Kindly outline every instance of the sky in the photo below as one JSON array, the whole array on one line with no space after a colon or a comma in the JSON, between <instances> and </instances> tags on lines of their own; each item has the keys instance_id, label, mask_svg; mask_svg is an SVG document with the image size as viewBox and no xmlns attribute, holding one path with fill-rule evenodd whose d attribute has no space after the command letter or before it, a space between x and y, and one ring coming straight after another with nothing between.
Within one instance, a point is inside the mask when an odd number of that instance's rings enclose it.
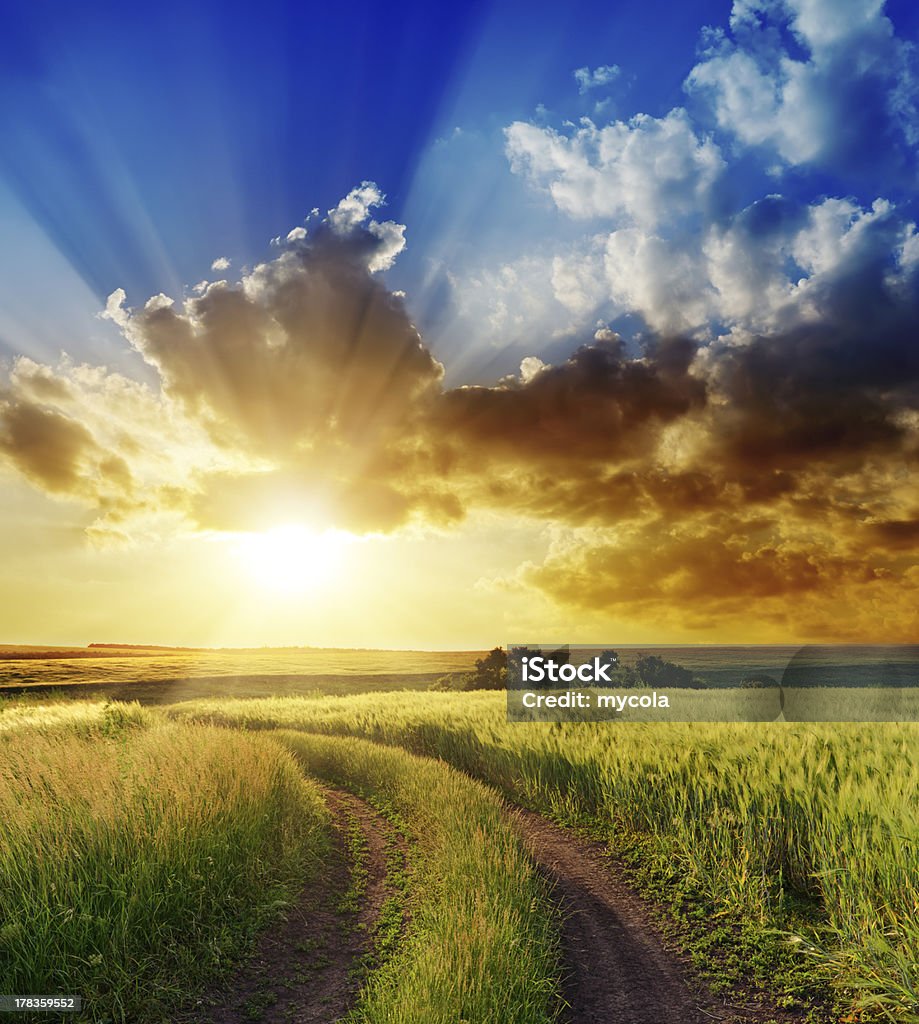
<instances>
[{"instance_id":1,"label":"sky","mask_svg":"<svg viewBox=\"0 0 919 1024\"><path fill-rule=\"evenodd\" d=\"M508 0L460 5L171 2L151 4L0 4L0 643L120 642L228 646L289 644L476 649L511 642L914 642L919 624L919 233L919 8L898 0L743 0L660 4L579 2L558 9Z\"/></svg>"}]
</instances>

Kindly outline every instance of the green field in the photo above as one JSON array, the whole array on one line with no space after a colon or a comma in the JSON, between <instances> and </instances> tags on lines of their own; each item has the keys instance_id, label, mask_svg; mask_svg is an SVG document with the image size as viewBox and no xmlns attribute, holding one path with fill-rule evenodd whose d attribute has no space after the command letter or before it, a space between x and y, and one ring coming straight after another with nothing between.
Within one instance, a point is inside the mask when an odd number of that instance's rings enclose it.
<instances>
[{"instance_id":1,"label":"green field","mask_svg":"<svg viewBox=\"0 0 919 1024\"><path fill-rule=\"evenodd\" d=\"M914 1013L919 976L919 724L648 724L630 723L527 725L505 723L503 695L481 693L372 695L336 699L193 703L173 710L176 717L248 727L292 727L324 733L358 735L441 758L532 807L572 824L596 828L621 852L631 851L715 909L762 928L797 930L801 945L826 966L834 984L857 987L880 1005Z\"/></svg>"},{"instance_id":2,"label":"green field","mask_svg":"<svg viewBox=\"0 0 919 1024\"><path fill-rule=\"evenodd\" d=\"M503 693L371 692L392 667L468 666L470 655L368 656L366 676L356 671L362 655L322 652L355 692L347 696L214 697L155 707L79 701L0 702L0 991L80 991L92 1006L80 1019L149 1022L178 1019L210 979L227 978L267 920L281 912L298 889L319 885L315 864L327 855L330 824L319 783L355 792L388 817L412 851L404 917L362 978L349 1021L488 1022L499 1005L503 1020L534 1024L559 1019L565 965L560 961L557 911L503 804L504 798L605 843L632 884L651 898L670 932L715 991L744 991L801 1021L919 1021L919 723L508 723Z\"/></svg>"}]
</instances>

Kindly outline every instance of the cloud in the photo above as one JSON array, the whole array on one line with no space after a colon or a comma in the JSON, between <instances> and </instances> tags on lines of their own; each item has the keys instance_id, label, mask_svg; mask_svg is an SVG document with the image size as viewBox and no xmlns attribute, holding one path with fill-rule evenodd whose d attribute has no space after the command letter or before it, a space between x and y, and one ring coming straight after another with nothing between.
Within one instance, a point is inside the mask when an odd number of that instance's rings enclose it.
<instances>
[{"instance_id":1,"label":"cloud","mask_svg":"<svg viewBox=\"0 0 919 1024\"><path fill-rule=\"evenodd\" d=\"M705 402L705 386L687 373L695 350L690 343L679 340L661 342L643 358L628 357L622 338L604 331L592 344L581 347L563 365L538 367L528 364L522 381L511 378L493 387L460 387L444 393L431 415L435 435L456 448L455 456L473 466L505 461L513 468L525 468L529 462L548 471L586 461L607 465L648 452L663 425L685 415Z\"/></svg>"},{"instance_id":2,"label":"cloud","mask_svg":"<svg viewBox=\"0 0 919 1024\"><path fill-rule=\"evenodd\" d=\"M385 199L379 187L374 182L364 181L361 185L351 190L328 214L328 220L333 230L340 235L345 235L363 225L367 221L372 208L383 205Z\"/></svg>"},{"instance_id":3,"label":"cloud","mask_svg":"<svg viewBox=\"0 0 919 1024\"><path fill-rule=\"evenodd\" d=\"M592 332L600 314L609 312L609 291L598 256L602 251L603 239L574 243L552 254L533 251L501 265L470 271L462 278L449 274L451 306L455 316L474 326L475 335L468 340L470 350L492 352L519 346L528 351L534 337L550 339ZM463 351L459 357L472 354Z\"/></svg>"},{"instance_id":4,"label":"cloud","mask_svg":"<svg viewBox=\"0 0 919 1024\"><path fill-rule=\"evenodd\" d=\"M404 226L391 221L379 222L370 218L369 213L372 208L385 204L385 197L375 183L364 181L360 186L354 189L333 209L328 212L328 223L333 233L344 238L360 233L375 240L372 255L368 262L368 269L372 272L389 269L398 255L405 247Z\"/></svg>"},{"instance_id":5,"label":"cloud","mask_svg":"<svg viewBox=\"0 0 919 1024\"><path fill-rule=\"evenodd\" d=\"M621 229L607 236L604 268L611 299L621 308L640 313L647 324L657 331L668 333L692 331L707 324L718 301L707 277L705 263L693 251L695 244L665 238L635 229Z\"/></svg>"},{"instance_id":6,"label":"cloud","mask_svg":"<svg viewBox=\"0 0 919 1024\"><path fill-rule=\"evenodd\" d=\"M180 515L202 527L241 528L259 518L267 526L279 516L332 517L362 530L394 528L420 508L432 519L456 515L456 504L422 488L405 494L385 476L398 449L418 443L416 422L441 388L442 368L422 344L401 297L390 293L375 275L403 245L402 226L368 220L367 209L384 201L378 189L365 183L312 228L309 237L294 232L280 254L232 282L209 283L179 303L164 295L153 296L141 308L129 308L123 289L111 294L104 313L158 374L157 392L99 367L75 366L66 358L57 369L18 359L0 398L0 457L46 491L96 508L95 530L124 529L124 521L133 517L135 526L157 514Z\"/></svg>"},{"instance_id":7,"label":"cloud","mask_svg":"<svg viewBox=\"0 0 919 1024\"><path fill-rule=\"evenodd\" d=\"M907 311L914 309L917 255L919 251L915 224L904 209L880 197L864 207L852 198L822 197L810 204L774 192L731 214L700 218L689 230L672 220L658 229L634 226L593 234L576 247L566 247L552 257L551 294L575 317L602 315L610 320L624 313L638 313L647 326L660 333L686 332L707 341L723 332L751 334L786 331L796 325L847 316L863 318L878 303L898 303ZM502 308L513 308L514 296L506 296ZM546 305L546 284L536 290Z\"/></svg>"},{"instance_id":8,"label":"cloud","mask_svg":"<svg viewBox=\"0 0 919 1024\"><path fill-rule=\"evenodd\" d=\"M697 136L685 111L678 107L661 119L639 114L626 123L617 121L600 128L587 118L565 135L550 127L516 121L506 129L506 150L513 172L526 176L533 185L546 190L560 210L580 219L600 217L650 227L673 218L692 216L709 206L711 193L725 165L718 147L711 139Z\"/></svg>"},{"instance_id":9,"label":"cloud","mask_svg":"<svg viewBox=\"0 0 919 1024\"><path fill-rule=\"evenodd\" d=\"M24 475L43 488L53 493L82 490L87 484L84 475L86 471L116 469L123 475L128 475L124 463L107 465L107 457L85 427L55 411L27 401L8 396L0 400L0 450Z\"/></svg>"},{"instance_id":10,"label":"cloud","mask_svg":"<svg viewBox=\"0 0 919 1024\"><path fill-rule=\"evenodd\" d=\"M211 263L211 269L217 271L223 271L229 269L231 265L231 261L226 257L218 257Z\"/></svg>"},{"instance_id":11,"label":"cloud","mask_svg":"<svg viewBox=\"0 0 919 1024\"><path fill-rule=\"evenodd\" d=\"M619 78L622 70L616 65L602 65L592 69L586 66L577 69L572 73L579 87L578 92L583 95L594 89L603 88L611 84Z\"/></svg>"},{"instance_id":12,"label":"cloud","mask_svg":"<svg viewBox=\"0 0 919 1024\"><path fill-rule=\"evenodd\" d=\"M609 306L611 298L603 267L603 256L606 239L600 234L554 255L551 264L551 288L556 300L563 305L570 314L576 317L595 315L603 306ZM607 317L615 316L621 309L605 309Z\"/></svg>"},{"instance_id":13,"label":"cloud","mask_svg":"<svg viewBox=\"0 0 919 1024\"><path fill-rule=\"evenodd\" d=\"M908 617L892 598L917 588L912 559L917 521L914 480L919 460L919 356L913 339L919 301L919 245L914 227L886 200L865 208L852 199L823 199L809 205L771 195L711 224L697 237L697 264L686 239L627 225L590 238L597 262L588 277L553 261L543 263L544 290L567 289L572 308L589 309L598 280L656 328L630 340L605 327L567 357L549 359L537 317L520 331L528 353L517 374L486 385L444 388L442 368L414 328L403 294L389 291L377 270L398 231L380 231L368 211L383 200L377 189L364 186L237 281L216 282L178 303L161 294L132 309L121 290L112 295L104 312L156 372L158 388L64 359L54 368L20 357L0 391L0 454L9 468L48 493L80 502L93 513L92 532L129 537L182 522L184 529L236 531L296 522L367 532L395 531L413 522L448 528L476 511L550 525L557 536L543 562L522 567L516 581L571 608L702 624L750 616L791 626L789 600L817 633L843 601L871 600L870 628L901 630ZM698 327L720 314L731 328L704 334ZM482 281L482 291L500 297L499 283Z\"/></svg>"},{"instance_id":14,"label":"cloud","mask_svg":"<svg viewBox=\"0 0 919 1024\"><path fill-rule=\"evenodd\" d=\"M770 522L735 519L716 513L676 528L666 521L650 520L612 535L589 530L557 534L544 563L522 566L515 583L542 591L558 603L588 615L601 608L609 617L646 626L651 621L660 632L675 629L743 636L746 641L780 634L841 640L885 637L891 641L910 642L919 623L916 600L919 595L919 578L907 560L898 562L848 552L825 535L816 543L786 537Z\"/></svg>"},{"instance_id":15,"label":"cloud","mask_svg":"<svg viewBox=\"0 0 919 1024\"><path fill-rule=\"evenodd\" d=\"M915 46L897 37L880 0L736 0L732 11L730 36L721 31L709 31L703 57L686 79L686 90L708 102L719 128L732 136L739 146L768 148L787 166L811 165L824 167L833 172L915 185L919 89Z\"/></svg>"},{"instance_id":16,"label":"cloud","mask_svg":"<svg viewBox=\"0 0 919 1024\"><path fill-rule=\"evenodd\" d=\"M910 292L917 243L913 207L919 123L916 47L897 36L876 0L736 0L729 28L703 31L701 59L685 78L693 113L679 106L657 119L644 114L603 125L587 119L559 130L540 122L515 122L506 129L506 152L512 171L548 194L557 209L591 231L576 253L555 252L552 284L555 298L576 316L637 314L654 332L687 332L701 341L787 331L798 325L837 316L873 278L876 293ZM827 179L799 177L808 170L829 174L843 185L840 194L826 194ZM787 166L801 169L786 193L778 187ZM751 195L767 174L775 179L765 195ZM860 199L866 180L875 191ZM902 200L884 196L887 187Z\"/></svg>"},{"instance_id":17,"label":"cloud","mask_svg":"<svg viewBox=\"0 0 919 1024\"><path fill-rule=\"evenodd\" d=\"M0 391L0 460L48 495L77 502L93 516L83 524L95 538L159 535L163 530L174 530L185 510L195 474L203 469L212 472L244 464L235 454L217 449L201 427L150 387L103 368L75 363L65 355L56 367L44 366L22 356L15 360Z\"/></svg>"},{"instance_id":18,"label":"cloud","mask_svg":"<svg viewBox=\"0 0 919 1024\"><path fill-rule=\"evenodd\" d=\"M165 398L206 431L214 445L249 461L250 471L202 475L189 505L200 523L229 529L234 518L267 521L274 515L324 517L329 509L349 523L354 517L344 509L349 501L364 528L388 529L402 522L414 506L398 490L371 479L377 452L413 442L413 422L440 386L443 369L422 344L402 301L373 276L401 246L402 227L366 222L368 208L384 201L377 188L367 183L347 196L307 238L296 234L282 254L244 274L238 284L218 283L179 306L165 296L155 296L140 309L126 310L123 293L112 296L106 313L160 376Z\"/></svg>"},{"instance_id":19,"label":"cloud","mask_svg":"<svg viewBox=\"0 0 919 1024\"><path fill-rule=\"evenodd\" d=\"M524 385L529 383L538 374L550 367L538 357L534 356L528 356L521 361L520 370L520 380Z\"/></svg>"}]
</instances>

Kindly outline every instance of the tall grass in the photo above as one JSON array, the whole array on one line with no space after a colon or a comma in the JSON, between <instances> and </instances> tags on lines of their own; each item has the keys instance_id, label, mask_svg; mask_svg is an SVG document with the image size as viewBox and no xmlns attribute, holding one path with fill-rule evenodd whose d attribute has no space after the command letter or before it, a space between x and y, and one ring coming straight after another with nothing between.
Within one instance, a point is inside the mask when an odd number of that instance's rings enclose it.
<instances>
[{"instance_id":1,"label":"tall grass","mask_svg":"<svg viewBox=\"0 0 919 1024\"><path fill-rule=\"evenodd\" d=\"M556 932L549 912L547 885L537 873L494 792L441 763L363 741L284 732L279 734L312 774L346 786L388 806L398 814L419 850L411 931L403 948L383 969L372 975L350 1020L364 1024L487 1024L500 1018L502 1024L547 1024L555 1019L559 1002L556 988L559 969Z\"/></svg>"},{"instance_id":2,"label":"tall grass","mask_svg":"<svg viewBox=\"0 0 919 1024\"><path fill-rule=\"evenodd\" d=\"M239 955L257 928L318 863L325 848L327 815L316 787L306 782L290 754L268 738L196 726L156 722L140 708L72 706L69 715L50 713L0 733L0 992L76 995L84 999L83 1020L138 1022L168 1019L169 1008Z\"/></svg>"},{"instance_id":3,"label":"tall grass","mask_svg":"<svg viewBox=\"0 0 919 1024\"><path fill-rule=\"evenodd\" d=\"M623 837L639 837L646 862L693 887L717 908L738 911L765 931L790 926L793 910L809 900L823 924L822 937L803 944L834 970L837 982L901 1021L919 1018L919 724L825 724L507 724L503 695L483 693L458 695L402 693L304 701L290 699L184 704L176 713L253 727L292 726L319 732L358 735L436 757L501 788L517 800L569 822L598 825L621 847Z\"/></svg>"}]
</instances>

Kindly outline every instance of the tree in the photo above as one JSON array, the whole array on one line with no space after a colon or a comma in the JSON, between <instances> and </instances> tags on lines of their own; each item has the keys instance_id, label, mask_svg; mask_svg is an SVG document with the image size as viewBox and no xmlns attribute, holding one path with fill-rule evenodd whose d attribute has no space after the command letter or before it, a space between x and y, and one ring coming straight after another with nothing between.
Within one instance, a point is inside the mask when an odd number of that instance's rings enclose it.
<instances>
[{"instance_id":1,"label":"tree","mask_svg":"<svg viewBox=\"0 0 919 1024\"><path fill-rule=\"evenodd\" d=\"M598 657L601 663L608 665L614 670L620 668L620 657L618 652L611 649L606 649L601 651Z\"/></svg>"},{"instance_id":2,"label":"tree","mask_svg":"<svg viewBox=\"0 0 919 1024\"><path fill-rule=\"evenodd\" d=\"M475 671L467 676L462 689L469 690L488 689L493 690L506 688L507 680L507 653L501 647L495 647L483 658L477 659Z\"/></svg>"},{"instance_id":3,"label":"tree","mask_svg":"<svg viewBox=\"0 0 919 1024\"><path fill-rule=\"evenodd\" d=\"M688 687L692 685L693 676L691 671L678 665L653 655L640 655L636 661L635 669L643 685L650 687Z\"/></svg>"}]
</instances>

